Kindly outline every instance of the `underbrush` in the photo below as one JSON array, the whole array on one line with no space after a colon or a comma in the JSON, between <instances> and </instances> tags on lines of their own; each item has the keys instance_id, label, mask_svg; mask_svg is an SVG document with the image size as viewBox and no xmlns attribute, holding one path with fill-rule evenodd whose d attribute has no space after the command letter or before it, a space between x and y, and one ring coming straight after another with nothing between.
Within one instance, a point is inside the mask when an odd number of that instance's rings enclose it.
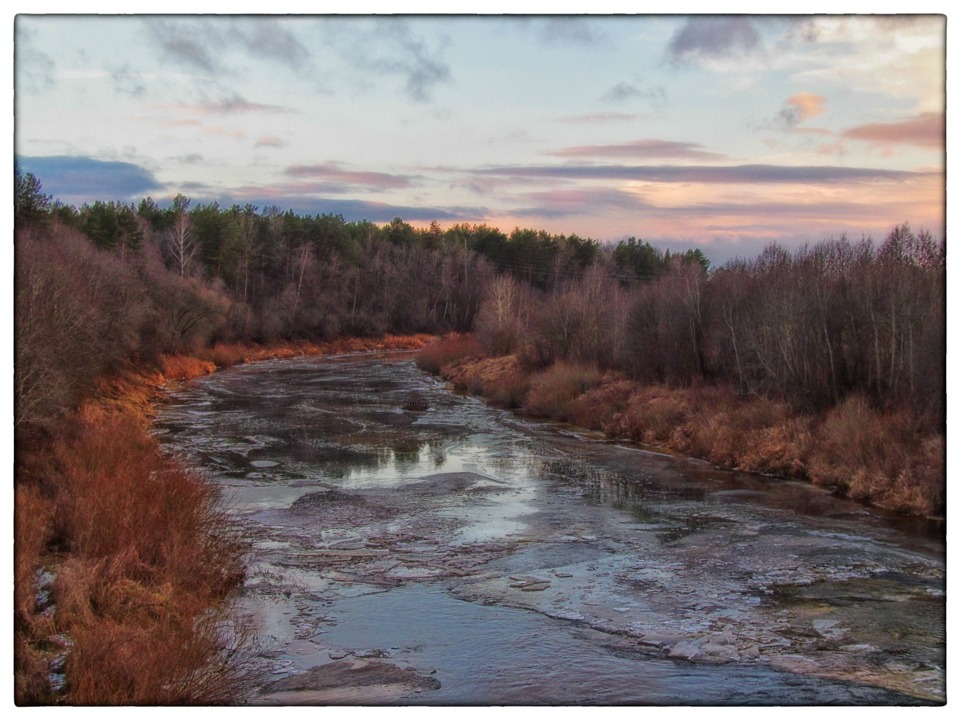
<instances>
[{"instance_id":1,"label":"underbrush","mask_svg":"<svg viewBox=\"0 0 960 720\"><path fill-rule=\"evenodd\" d=\"M183 355L162 355L159 362L161 372L167 380L186 380L214 372L217 366L214 361Z\"/></svg>"},{"instance_id":2,"label":"underbrush","mask_svg":"<svg viewBox=\"0 0 960 720\"><path fill-rule=\"evenodd\" d=\"M222 368L253 361L287 358L312 355L325 355L364 352L378 352L420 350L435 340L435 336L421 333L409 335L386 335L378 337L360 338L341 338L325 342L299 341L276 342L265 345L253 343L216 343L212 347L196 352L197 359L213 363L218 368Z\"/></svg>"},{"instance_id":3,"label":"underbrush","mask_svg":"<svg viewBox=\"0 0 960 720\"><path fill-rule=\"evenodd\" d=\"M590 365L562 362L553 364L544 371L533 376L530 381L530 386L524 406L527 411L539 415L567 421L573 420L576 414L575 401L586 392L599 384L601 378L599 370L594 366Z\"/></svg>"},{"instance_id":4,"label":"underbrush","mask_svg":"<svg viewBox=\"0 0 960 720\"><path fill-rule=\"evenodd\" d=\"M481 355L481 347L479 343L473 336L454 333L437 339L419 351L415 359L416 364L423 370L437 375L442 367L453 363L466 357Z\"/></svg>"},{"instance_id":5,"label":"underbrush","mask_svg":"<svg viewBox=\"0 0 960 720\"><path fill-rule=\"evenodd\" d=\"M944 436L924 434L915 417L905 409L881 412L871 407L863 398L853 396L830 411L815 431L815 438L810 447L809 476L815 484L844 488L852 498L888 507L908 507L927 515L942 513L945 503L946 446Z\"/></svg>"},{"instance_id":6,"label":"underbrush","mask_svg":"<svg viewBox=\"0 0 960 720\"><path fill-rule=\"evenodd\" d=\"M216 488L163 454L140 417L134 414L88 407L63 424L49 451L43 478L25 478L16 491L16 699L19 704L62 703L74 705L101 704L207 704L233 702L242 697L252 672L242 653L242 633L236 632L222 611L223 599L243 580L246 544L220 505ZM62 688L50 685L51 667L65 679Z\"/></svg>"},{"instance_id":7,"label":"underbrush","mask_svg":"<svg viewBox=\"0 0 960 720\"><path fill-rule=\"evenodd\" d=\"M515 356L482 358L461 337L446 350L434 352L421 366L428 370L438 366L440 374L461 390L485 396L493 403L603 431L609 436L705 459L722 468L807 480L854 499L901 512L937 516L945 511L945 437L923 429L920 419L905 409L880 411L858 396L850 398L821 416L798 413L788 403L759 395L741 396L730 386L696 385L684 388L637 383L610 371L602 377L596 367L559 361L541 371L522 365Z\"/></svg>"}]
</instances>

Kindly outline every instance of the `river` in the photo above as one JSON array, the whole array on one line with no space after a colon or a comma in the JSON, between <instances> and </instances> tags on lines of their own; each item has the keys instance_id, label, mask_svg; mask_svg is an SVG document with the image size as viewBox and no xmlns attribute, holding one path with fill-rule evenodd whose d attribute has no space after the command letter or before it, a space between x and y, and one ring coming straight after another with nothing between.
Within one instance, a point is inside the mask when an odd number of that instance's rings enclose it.
<instances>
[{"instance_id":1,"label":"river","mask_svg":"<svg viewBox=\"0 0 960 720\"><path fill-rule=\"evenodd\" d=\"M692 705L927 704L945 700L945 544L942 531L925 523L897 520L805 484L717 470L705 463L611 443L556 424L526 420L452 391L417 368L407 354L292 359L239 366L178 386L160 410L155 426L161 443L223 487L225 501L254 542L247 579L235 602L235 611L255 626L267 681L251 691L253 704L441 705L622 704Z\"/></svg>"}]
</instances>

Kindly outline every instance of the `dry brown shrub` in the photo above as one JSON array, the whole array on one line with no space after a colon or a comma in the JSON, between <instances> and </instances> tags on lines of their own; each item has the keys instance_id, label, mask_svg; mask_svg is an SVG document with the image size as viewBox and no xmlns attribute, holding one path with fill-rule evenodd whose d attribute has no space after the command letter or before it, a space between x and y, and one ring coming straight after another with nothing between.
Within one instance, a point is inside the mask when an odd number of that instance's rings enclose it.
<instances>
[{"instance_id":1,"label":"dry brown shrub","mask_svg":"<svg viewBox=\"0 0 960 720\"><path fill-rule=\"evenodd\" d=\"M695 409L687 423L687 447L675 442L674 449L708 459L717 466L753 472L797 476L802 475L804 468L803 456L808 439L805 421L793 417L791 409L784 403L761 397L740 398L729 387L691 389L691 404Z\"/></svg>"},{"instance_id":2,"label":"dry brown shrub","mask_svg":"<svg viewBox=\"0 0 960 720\"><path fill-rule=\"evenodd\" d=\"M198 680L211 672L225 673L218 658L230 651L217 624L204 626L205 619L244 577L243 555L248 548L219 504L217 489L163 454L139 417L90 408L75 418L71 431L54 442L52 453L58 490L54 515L59 541L70 557L58 567L55 588L57 625L71 640L67 660L65 699L72 704L174 704L236 701L237 695L225 696L214 686ZM237 666L232 671L241 676L247 669Z\"/></svg>"},{"instance_id":3,"label":"dry brown shrub","mask_svg":"<svg viewBox=\"0 0 960 720\"><path fill-rule=\"evenodd\" d=\"M620 422L622 432L633 441L645 444L660 445L667 443L674 437L677 427L686 422L691 413L690 400L683 391L674 390L662 385L651 385L638 388L631 396L627 407L622 414Z\"/></svg>"},{"instance_id":4,"label":"dry brown shrub","mask_svg":"<svg viewBox=\"0 0 960 720\"><path fill-rule=\"evenodd\" d=\"M945 481L945 442L942 436L924 436L919 420L907 410L878 411L861 397L851 397L830 411L817 429L810 444L808 468L811 480L817 484L834 487L855 499L901 510L936 515L943 508Z\"/></svg>"},{"instance_id":5,"label":"dry brown shrub","mask_svg":"<svg viewBox=\"0 0 960 720\"><path fill-rule=\"evenodd\" d=\"M212 361L218 367L228 367L246 362L247 357L244 346L237 344L217 343L211 348L206 350L201 353L205 359Z\"/></svg>"},{"instance_id":6,"label":"dry brown shrub","mask_svg":"<svg viewBox=\"0 0 960 720\"><path fill-rule=\"evenodd\" d=\"M86 417L78 417L72 437L58 440L53 449L61 490L57 505L57 525L73 552L82 558L129 557L156 573L168 575L171 581L191 587L208 588L216 595L243 570L235 538L228 531L231 526L219 505L217 489L163 455L141 421L124 413L91 413Z\"/></svg>"},{"instance_id":7,"label":"dry brown shrub","mask_svg":"<svg viewBox=\"0 0 960 720\"><path fill-rule=\"evenodd\" d=\"M503 408L514 409L521 408L525 405L529 388L529 381L526 375L517 367L505 373L497 382L483 386L483 392L493 404Z\"/></svg>"},{"instance_id":8,"label":"dry brown shrub","mask_svg":"<svg viewBox=\"0 0 960 720\"><path fill-rule=\"evenodd\" d=\"M595 430L601 430L612 435L617 435L617 417L626 408L631 392L635 389L635 384L613 373L608 373L601 378L601 384L590 389L569 404L571 421L583 427Z\"/></svg>"},{"instance_id":9,"label":"dry brown shrub","mask_svg":"<svg viewBox=\"0 0 960 720\"><path fill-rule=\"evenodd\" d=\"M385 335L382 340L383 350L419 350L424 348L437 339L436 336L423 333L408 335Z\"/></svg>"},{"instance_id":10,"label":"dry brown shrub","mask_svg":"<svg viewBox=\"0 0 960 720\"><path fill-rule=\"evenodd\" d=\"M578 363L570 363L559 360L544 371L533 376L530 381L530 387L525 404L525 409L534 414L561 420L571 420L573 416L573 401L600 383L601 376L596 366Z\"/></svg>"},{"instance_id":11,"label":"dry brown shrub","mask_svg":"<svg viewBox=\"0 0 960 720\"><path fill-rule=\"evenodd\" d=\"M746 441L744 449L740 452L735 468L743 471L778 475L804 479L806 472L805 456L809 442L808 422L799 418L792 419L786 418L768 427L756 428L743 435Z\"/></svg>"},{"instance_id":12,"label":"dry brown shrub","mask_svg":"<svg viewBox=\"0 0 960 720\"><path fill-rule=\"evenodd\" d=\"M35 574L40 565L40 559L48 541L53 535L52 519L53 513L53 505L36 486L23 484L16 486L14 500L14 586L15 614L27 618L34 612L36 591Z\"/></svg>"},{"instance_id":13,"label":"dry brown shrub","mask_svg":"<svg viewBox=\"0 0 960 720\"><path fill-rule=\"evenodd\" d=\"M169 381L178 380L185 380L209 374L217 370L214 362L191 356L179 355L161 355L159 362L161 371L165 379Z\"/></svg>"},{"instance_id":14,"label":"dry brown shrub","mask_svg":"<svg viewBox=\"0 0 960 720\"><path fill-rule=\"evenodd\" d=\"M450 365L467 357L479 357L482 353L482 348L474 336L463 334L452 334L438 339L422 348L416 356L415 361L418 366L425 371L436 374L445 366Z\"/></svg>"},{"instance_id":15,"label":"dry brown shrub","mask_svg":"<svg viewBox=\"0 0 960 720\"><path fill-rule=\"evenodd\" d=\"M520 369L515 356L509 356L486 358L469 357L444 365L441 370L440 374L442 378L452 383L457 390L474 394L489 396L510 377L516 381L518 375L521 380L526 376Z\"/></svg>"},{"instance_id":16,"label":"dry brown shrub","mask_svg":"<svg viewBox=\"0 0 960 720\"><path fill-rule=\"evenodd\" d=\"M45 638L54 632L53 619L38 606L38 572L42 569L41 560L46 545L53 533L52 521L52 503L33 485L21 484L16 487L14 499L14 664L15 698L18 705L33 702L45 702L49 700L49 653L44 650Z\"/></svg>"}]
</instances>

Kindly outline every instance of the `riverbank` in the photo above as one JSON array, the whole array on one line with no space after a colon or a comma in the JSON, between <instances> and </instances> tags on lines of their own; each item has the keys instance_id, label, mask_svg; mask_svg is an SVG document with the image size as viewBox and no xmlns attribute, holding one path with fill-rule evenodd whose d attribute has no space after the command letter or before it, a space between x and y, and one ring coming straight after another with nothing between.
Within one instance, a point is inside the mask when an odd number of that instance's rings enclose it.
<instances>
[{"instance_id":1,"label":"riverbank","mask_svg":"<svg viewBox=\"0 0 960 720\"><path fill-rule=\"evenodd\" d=\"M272 345L218 345L190 356L164 356L153 366L131 364L99 381L81 404L45 432L17 439L15 493L15 699L18 705L236 704L252 685L245 631L223 612L224 600L243 579L247 544L222 508L216 491L200 476L163 453L149 431L154 408L169 383L204 375L226 366L273 358L422 348L433 337L420 335Z\"/></svg>"},{"instance_id":2,"label":"riverbank","mask_svg":"<svg viewBox=\"0 0 960 720\"><path fill-rule=\"evenodd\" d=\"M822 415L803 414L785 403L759 396L741 397L730 387L700 385L684 388L640 384L614 372L603 373L591 366L559 362L541 371L523 367L516 356L483 357L478 345L465 335L444 339L422 351L417 363L452 383L459 390L481 395L497 405L603 432L607 437L705 459L720 468L799 479L829 488L835 494L896 512L941 519L945 511L945 436L924 431L918 419L905 409L878 412L864 398L852 396Z\"/></svg>"}]
</instances>

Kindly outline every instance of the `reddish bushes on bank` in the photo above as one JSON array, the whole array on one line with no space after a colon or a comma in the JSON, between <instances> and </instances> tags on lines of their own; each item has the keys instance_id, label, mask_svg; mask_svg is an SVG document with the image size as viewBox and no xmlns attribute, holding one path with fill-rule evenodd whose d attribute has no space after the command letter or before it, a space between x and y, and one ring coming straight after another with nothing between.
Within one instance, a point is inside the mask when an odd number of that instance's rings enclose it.
<instances>
[{"instance_id":1,"label":"reddish bushes on bank","mask_svg":"<svg viewBox=\"0 0 960 720\"><path fill-rule=\"evenodd\" d=\"M450 334L431 343L418 352L415 362L420 368L431 373L438 373L443 366L449 365L463 358L480 354L481 350L480 345L472 335Z\"/></svg>"},{"instance_id":2,"label":"reddish bushes on bank","mask_svg":"<svg viewBox=\"0 0 960 720\"><path fill-rule=\"evenodd\" d=\"M442 375L463 390L484 395L497 405L508 391L514 400L508 406L602 431L608 435L707 459L718 467L809 480L852 498L899 511L934 516L944 512L945 440L942 435L928 433L923 420L908 409L877 410L863 397L853 396L823 415L798 412L785 402L762 396L742 396L729 386L696 385L684 388L639 383L612 372L602 375L592 366L559 361L545 370L524 369L514 356L491 358L463 358L442 367Z\"/></svg>"},{"instance_id":3,"label":"reddish bushes on bank","mask_svg":"<svg viewBox=\"0 0 960 720\"><path fill-rule=\"evenodd\" d=\"M853 397L831 410L817 428L809 450L808 472L812 481L821 485L844 488L852 498L890 507L908 507L926 514L936 514L944 508L945 437L926 435L916 417L904 409L880 412L872 408L863 398Z\"/></svg>"},{"instance_id":4,"label":"reddish bushes on bank","mask_svg":"<svg viewBox=\"0 0 960 720\"><path fill-rule=\"evenodd\" d=\"M50 447L43 476L24 477L16 492L16 699L19 704L50 703L53 695L47 674L58 664L65 682L56 699L71 704L192 704L236 702L247 684L249 669L241 660L240 646L219 606L244 575L243 555L247 548L218 502L217 489L164 455L137 415L87 407L63 426ZM50 596L40 600L37 567L49 573L43 589ZM57 552L50 555L50 541Z\"/></svg>"},{"instance_id":5,"label":"reddish bushes on bank","mask_svg":"<svg viewBox=\"0 0 960 720\"><path fill-rule=\"evenodd\" d=\"M535 414L568 421L573 420L576 414L575 400L600 383L600 374L596 367L591 365L575 363L557 362L544 371L533 376L530 382L530 388L523 406L527 410Z\"/></svg>"}]
</instances>

